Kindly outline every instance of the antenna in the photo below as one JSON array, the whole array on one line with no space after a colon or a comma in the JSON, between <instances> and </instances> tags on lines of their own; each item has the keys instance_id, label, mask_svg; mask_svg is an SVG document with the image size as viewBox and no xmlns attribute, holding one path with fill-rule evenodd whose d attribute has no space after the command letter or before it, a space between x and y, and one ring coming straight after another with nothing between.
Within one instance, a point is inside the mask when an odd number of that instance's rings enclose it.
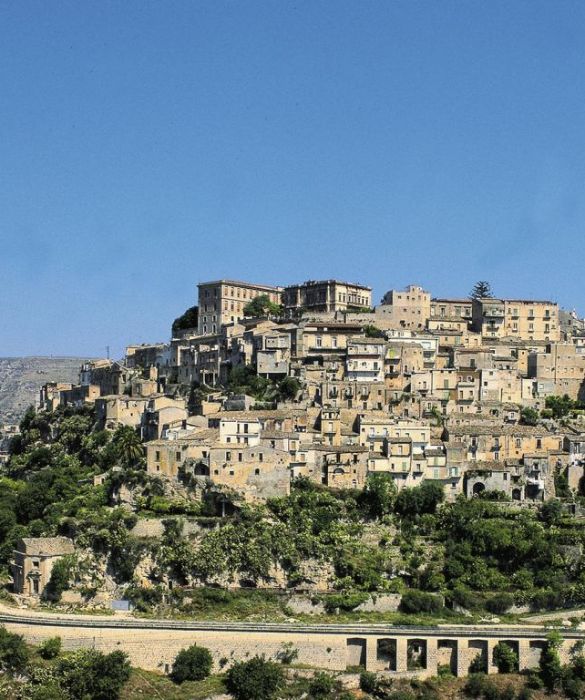
<instances>
[{"instance_id":1,"label":"antenna","mask_svg":"<svg viewBox=\"0 0 585 700\"><path fill-rule=\"evenodd\" d=\"M106 349L107 359L110 359L110 346L108 345L107 344Z\"/></svg>"}]
</instances>

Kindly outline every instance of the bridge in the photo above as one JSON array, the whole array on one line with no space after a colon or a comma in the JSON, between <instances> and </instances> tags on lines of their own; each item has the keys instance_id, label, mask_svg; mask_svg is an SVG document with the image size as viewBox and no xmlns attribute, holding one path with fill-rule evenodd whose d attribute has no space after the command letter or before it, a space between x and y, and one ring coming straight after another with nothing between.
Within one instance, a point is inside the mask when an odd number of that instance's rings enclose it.
<instances>
[{"instance_id":1,"label":"bridge","mask_svg":"<svg viewBox=\"0 0 585 700\"><path fill-rule=\"evenodd\" d=\"M467 675L470 664L478 655L482 657L489 673L497 672L493 659L493 651L498 642L505 642L517 653L520 671L537 666L550 629L539 626L521 625L479 625L397 626L370 624L332 624L260 623L150 619L115 616L50 614L0 606L0 623L10 631L23 635L28 642L38 644L50 637L61 636L64 650L92 647L107 652L120 649L126 652L134 666L165 672L169 670L179 650L194 643L206 647L212 652L216 667L220 668L235 660L243 660L257 654L275 657L285 644L298 651L297 662L331 671L343 671L358 667L391 675L426 677L436 675L439 666L448 666L455 676ZM562 629L561 659L566 662L576 644L585 641L585 629Z\"/></svg>"}]
</instances>

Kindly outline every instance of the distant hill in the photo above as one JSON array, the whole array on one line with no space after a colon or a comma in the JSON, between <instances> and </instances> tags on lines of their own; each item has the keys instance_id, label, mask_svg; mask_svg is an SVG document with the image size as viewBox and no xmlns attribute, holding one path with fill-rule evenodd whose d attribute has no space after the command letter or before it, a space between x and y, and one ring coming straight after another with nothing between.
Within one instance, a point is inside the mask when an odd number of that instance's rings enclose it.
<instances>
[{"instance_id":1,"label":"distant hill","mask_svg":"<svg viewBox=\"0 0 585 700\"><path fill-rule=\"evenodd\" d=\"M77 382L80 364L84 362L84 358L64 357L13 357L9 358L0 358L0 423L18 423L29 405L38 403L39 388L42 384L53 381L58 382Z\"/></svg>"}]
</instances>

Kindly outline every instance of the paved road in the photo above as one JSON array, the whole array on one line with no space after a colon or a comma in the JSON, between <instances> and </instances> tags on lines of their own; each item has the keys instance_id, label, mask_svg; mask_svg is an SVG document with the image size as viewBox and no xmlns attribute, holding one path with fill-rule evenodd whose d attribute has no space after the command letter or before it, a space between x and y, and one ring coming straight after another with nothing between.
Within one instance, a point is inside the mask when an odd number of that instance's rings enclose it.
<instances>
[{"instance_id":1,"label":"paved road","mask_svg":"<svg viewBox=\"0 0 585 700\"><path fill-rule=\"evenodd\" d=\"M147 630L175 630L283 633L359 635L418 636L505 638L536 638L546 636L550 630L536 625L474 625L398 626L379 624L319 624L226 622L136 618L128 616L108 616L41 613L33 611L0 606L0 623L8 623L29 625L112 629L113 628ZM566 639L585 639L585 630L562 628L562 636Z\"/></svg>"}]
</instances>

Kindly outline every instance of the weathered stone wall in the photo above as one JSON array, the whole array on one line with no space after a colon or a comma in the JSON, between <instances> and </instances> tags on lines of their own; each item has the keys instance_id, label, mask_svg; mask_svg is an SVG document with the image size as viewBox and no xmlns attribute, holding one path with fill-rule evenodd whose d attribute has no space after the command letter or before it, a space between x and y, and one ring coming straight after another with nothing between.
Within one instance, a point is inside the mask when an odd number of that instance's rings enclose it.
<instances>
[{"instance_id":1,"label":"weathered stone wall","mask_svg":"<svg viewBox=\"0 0 585 700\"><path fill-rule=\"evenodd\" d=\"M194 644L205 646L211 651L216 669L258 654L275 659L285 643L298 651L297 663L330 671L344 671L350 666L365 665L368 670L388 673L399 676L432 676L437 674L438 664L449 664L455 674L463 676L468 673L469 665L479 653L488 661L488 673L497 673L493 661L493 650L500 640L506 641L518 653L520 670L537 666L547 633L539 628L526 637L526 628L511 628L491 632L477 627L461 628L461 632L439 628L427 631L422 629L407 630L388 627L386 634L364 628L363 634L353 628L336 631L303 629L298 631L238 629L153 629L137 627L108 627L107 620L88 623L105 626L72 626L61 624L27 624L23 621L12 622L4 618L4 624L9 631L23 635L28 642L38 644L50 637L61 636L65 650L92 647L107 652L119 649L127 652L133 666L164 672L169 670L177 654L181 649ZM567 661L579 634L573 634L574 639L565 639L560 650L562 662Z\"/></svg>"}]
</instances>

